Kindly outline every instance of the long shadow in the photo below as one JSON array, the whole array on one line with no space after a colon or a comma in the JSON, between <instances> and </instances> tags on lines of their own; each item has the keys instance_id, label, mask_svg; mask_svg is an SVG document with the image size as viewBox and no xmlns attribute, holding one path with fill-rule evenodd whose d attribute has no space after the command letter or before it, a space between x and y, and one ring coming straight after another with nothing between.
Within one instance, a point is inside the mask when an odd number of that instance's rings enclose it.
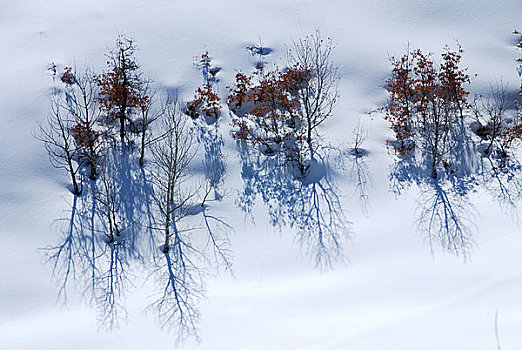
<instances>
[{"instance_id":1,"label":"long shadow","mask_svg":"<svg viewBox=\"0 0 522 350\"><path fill-rule=\"evenodd\" d=\"M126 311L123 301L125 292L129 287L129 279L127 271L129 266L129 259L125 240L123 236L114 242L107 243L103 234L103 225L100 221L99 208L91 191L97 184L91 183L86 186L87 190L82 196L73 198L70 218L58 220L61 222L68 221L67 226L60 231L62 239L57 245L45 248L46 255L53 266L54 274L59 286L59 298L66 302L68 290L73 286L80 291L89 304L93 304L97 310L99 327L108 330L118 326L121 320L126 320Z\"/></svg>"},{"instance_id":2,"label":"long shadow","mask_svg":"<svg viewBox=\"0 0 522 350\"><path fill-rule=\"evenodd\" d=\"M150 205L150 185L134 156L123 150L111 149L105 159L110 166L104 171L108 172L115 190L116 214L118 223L122 228L120 236L110 242L107 239L106 207L99 201L102 185L99 181L86 181L83 196L74 196L71 208L70 217L57 220L62 226L59 230L62 239L58 244L45 248L45 254L52 265L55 277L59 285L59 298L66 302L68 290L73 286L80 290L84 298L97 309L99 327L108 330L118 326L122 320L127 320L127 313L124 302L125 294L132 285L132 277L128 272L132 263L145 263L150 249L143 249L152 245L149 238L151 234L150 229L153 220Z\"/></svg>"},{"instance_id":3,"label":"long shadow","mask_svg":"<svg viewBox=\"0 0 522 350\"><path fill-rule=\"evenodd\" d=\"M419 186L420 192L418 196L416 218L418 230L423 233L428 243L433 254L435 244L440 245L444 250L466 258L470 255L474 243L473 238L475 212L467 196L462 194L452 186L446 186L435 180L431 181L428 180Z\"/></svg>"},{"instance_id":4,"label":"long shadow","mask_svg":"<svg viewBox=\"0 0 522 350\"><path fill-rule=\"evenodd\" d=\"M451 165L442 167L438 171L439 175L436 180L431 177L430 166L432 160L424 158L415 158L414 153L408 157L396 159L390 170L390 181L391 189L396 195L400 195L407 189L413 186L419 189L415 219L418 231L423 234L433 255L437 244L442 250L461 256L465 259L471 254L473 245L473 233L476 228L473 224L476 213L469 199L469 194L475 190L478 184L477 175L477 156L475 155L469 140L461 139L464 148L470 148L461 152L453 151L448 155Z\"/></svg>"},{"instance_id":5,"label":"long shadow","mask_svg":"<svg viewBox=\"0 0 522 350\"><path fill-rule=\"evenodd\" d=\"M153 274L155 278L158 292L153 302L149 305L148 310L154 312L162 328L173 332L179 342L190 336L198 337L198 331L200 314L197 305L204 294L203 276L193 257L190 256L191 244L187 242L177 233L171 248L167 253L161 253L154 261L154 269Z\"/></svg>"},{"instance_id":6,"label":"long shadow","mask_svg":"<svg viewBox=\"0 0 522 350\"><path fill-rule=\"evenodd\" d=\"M491 156L482 158L480 172L482 185L490 195L508 215L514 219L517 224L520 223L520 213L518 208L522 195L522 166L514 159L510 159L509 162L504 162L503 167L499 166L499 161Z\"/></svg>"},{"instance_id":7,"label":"long shadow","mask_svg":"<svg viewBox=\"0 0 522 350\"><path fill-rule=\"evenodd\" d=\"M468 131L463 119L460 119L460 123L451 130L451 137L455 140L455 147L451 148L448 155L449 163L446 163L444 180L451 182L454 191L464 196L476 190L479 185L480 162L480 158L471 134Z\"/></svg>"},{"instance_id":8,"label":"long shadow","mask_svg":"<svg viewBox=\"0 0 522 350\"><path fill-rule=\"evenodd\" d=\"M95 266L94 262L90 253L93 247L93 242L89 236L85 234L79 225L81 225L81 220L78 216L82 214L84 204L75 195L71 207L70 217L57 220L55 224L62 226L59 230L60 234L59 242L55 245L44 248L45 255L49 262L53 267L53 273L59 286L58 299L65 303L67 302L68 291L73 286L82 289L86 288L85 284L79 284L77 283L82 276L87 276L91 267Z\"/></svg>"},{"instance_id":9,"label":"long shadow","mask_svg":"<svg viewBox=\"0 0 522 350\"><path fill-rule=\"evenodd\" d=\"M242 164L241 173L244 185L236 202L239 208L247 214L251 215L253 205L259 195L267 208L271 224L280 230L286 226L297 229L296 239L309 255L313 256L317 266L326 267L344 259L342 248L343 242L348 239L351 225L344 215L337 189L333 184L327 160L327 154L316 152L315 157L311 162L308 174L304 177L298 176L292 167L284 164L277 154L271 156L267 156L245 145L239 144L240 155Z\"/></svg>"},{"instance_id":10,"label":"long shadow","mask_svg":"<svg viewBox=\"0 0 522 350\"><path fill-rule=\"evenodd\" d=\"M194 125L198 134L198 141L203 145L204 153L203 167L205 172L206 184L208 185L207 194L209 191L213 192L213 200L221 200L224 195L223 188L224 179L226 172L226 166L223 153L224 141L217 122L209 125L205 125L206 123L200 120L195 120Z\"/></svg>"},{"instance_id":11,"label":"long shadow","mask_svg":"<svg viewBox=\"0 0 522 350\"><path fill-rule=\"evenodd\" d=\"M335 160L336 164L341 164L343 170L347 172L349 183L356 187L354 192L359 200L360 207L364 215L367 217L369 216L368 210L369 204L369 190L372 186L373 182L368 165L365 158L368 154L367 150L351 148L351 149L339 152L339 159Z\"/></svg>"},{"instance_id":12,"label":"long shadow","mask_svg":"<svg viewBox=\"0 0 522 350\"><path fill-rule=\"evenodd\" d=\"M419 185L430 177L423 168L416 164L413 159L409 157L410 158L400 158L395 160L390 169L389 178L391 191L397 196L401 195L405 191L414 185Z\"/></svg>"},{"instance_id":13,"label":"long shadow","mask_svg":"<svg viewBox=\"0 0 522 350\"><path fill-rule=\"evenodd\" d=\"M228 238L227 233L232 229L224 220L208 213L208 207L197 204L190 211L188 220L175 220L171 227L172 229L171 241L167 253L163 248L163 232L159 232L157 239L156 254L152 256L149 263L150 269L150 275L155 281L157 291L147 309L155 315L162 329L169 331L175 336L178 343L191 336L199 340L199 331L200 315L198 307L199 301L204 298L205 289L204 278L211 274L207 267L218 267L221 263L227 269L231 268L228 252Z\"/></svg>"},{"instance_id":14,"label":"long shadow","mask_svg":"<svg viewBox=\"0 0 522 350\"><path fill-rule=\"evenodd\" d=\"M107 163L110 167L110 172L116 187L115 190L117 196L116 200L120 207L118 213L122 231L125 235L127 251L131 259L142 262L146 259L146 254L150 249L143 250L143 247L150 247L151 227L153 223L151 204L152 184L148 179L143 168L139 166L138 157L128 145L122 144L118 147L112 148L107 156L111 158Z\"/></svg>"},{"instance_id":15,"label":"long shadow","mask_svg":"<svg viewBox=\"0 0 522 350\"><path fill-rule=\"evenodd\" d=\"M120 326L121 321L127 322L127 312L125 304L125 294L131 285L130 279L128 274L129 266L124 244L117 242L113 242L99 248L103 250L98 257L98 271L94 281L94 300L98 317L98 323L100 328L109 331Z\"/></svg>"},{"instance_id":16,"label":"long shadow","mask_svg":"<svg viewBox=\"0 0 522 350\"><path fill-rule=\"evenodd\" d=\"M206 268L224 266L227 271L231 268L228 246L228 234L232 229L224 219L212 214L212 201L221 199L225 165L221 152L223 140L215 125L203 125L199 130L204 152L205 182L205 199L211 189L215 195L206 201L199 195L183 209L182 222L174 221L172 229L175 234L172 238L172 248L165 254L159 244L164 238L159 233L158 209L153 199L153 183L145 162L145 168L139 167L138 158L128 145L123 144L110 146L103 157L103 171L97 181L85 181L83 195L74 197L68 217L56 221L61 237L57 244L45 248L45 252L59 285L59 298L65 303L70 289L74 286L97 311L99 328L110 331L128 319L124 296L134 287L135 276L131 273L140 265L150 272L155 279L158 292L157 298L149 308L155 312L160 324L166 329L171 330L179 340L198 335L199 312L196 304L204 295L204 276L211 273Z\"/></svg>"}]
</instances>

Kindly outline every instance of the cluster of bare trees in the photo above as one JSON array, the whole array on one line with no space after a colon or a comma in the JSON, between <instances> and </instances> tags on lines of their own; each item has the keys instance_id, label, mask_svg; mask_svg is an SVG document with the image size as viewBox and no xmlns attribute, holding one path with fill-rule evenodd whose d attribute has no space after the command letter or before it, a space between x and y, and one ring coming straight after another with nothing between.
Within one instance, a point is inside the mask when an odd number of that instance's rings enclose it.
<instances>
[{"instance_id":1,"label":"cluster of bare trees","mask_svg":"<svg viewBox=\"0 0 522 350\"><path fill-rule=\"evenodd\" d=\"M226 192L223 187L226 165L222 150L224 144L218 121L222 107L217 91L219 67L214 67L209 53L205 52L196 64L203 74L204 84L196 90L193 100L183 104L175 95L162 96L155 89L152 81L144 77L137 60L135 41L120 34L107 56L107 66L104 72L50 65L54 83L47 120L39 126L35 136L44 143L52 165L68 173L74 195L70 217L59 220L62 241L47 248L48 256L60 281L60 293L65 299L68 287L77 279L80 289L97 308L101 327L110 329L126 319L125 292L132 285L134 265L140 264L149 270L159 290L149 307L163 327L174 330L179 339L197 335L199 315L197 302L203 296L205 269L218 266L230 270L227 234L232 229L225 220L212 213L213 201L220 200ZM279 201L278 209L271 204L270 217L275 226L288 225L298 229L298 239L315 257L317 264L323 266L342 258L342 243L348 232L349 223L345 217L336 191L327 172L326 155L319 139L318 127L331 116L338 97L339 70L332 62L333 42L317 33L296 41L287 55L287 68L265 71L263 64L258 64L254 73L243 81L239 79L228 100L236 128L234 132L245 164L265 160L268 167L252 166L252 183L245 174L245 186L263 194L265 202ZM270 53L271 49L252 47L252 53L261 57ZM263 145L265 152L258 152L253 146ZM240 137L247 128L248 137Z\"/></svg>"},{"instance_id":2,"label":"cluster of bare trees","mask_svg":"<svg viewBox=\"0 0 522 350\"><path fill-rule=\"evenodd\" d=\"M198 321L197 302L202 295L203 287L202 275L205 268L218 264L230 268L226 234L231 228L225 221L210 213L209 201L222 198L217 192L224 176L225 166L210 169L200 179L194 170L199 164L211 156L201 151L220 151L219 146L208 144L219 140L212 139L204 144L197 134L211 128L191 120L183 111L177 96L172 95L161 98L156 94L150 80L144 78L136 59L134 40L119 35L114 49L109 52L106 72L97 74L88 69L82 71L66 66L60 73L54 63L51 68L56 85L50 98L50 106L47 120L39 126L35 136L43 142L53 166L65 170L70 177L74 199L70 218L63 229L64 241L48 249L48 255L55 267L55 272L62 277L61 289L64 296L66 287L75 276L88 276L89 283L82 286L82 290L89 291L89 300L96 304L101 327L112 328L125 318L124 293L131 280L127 272L133 264L141 263L154 275L161 293L149 309L155 311L162 326L176 330L179 338L196 334ZM214 128L212 135L216 138L219 132Z\"/></svg>"},{"instance_id":3,"label":"cluster of bare trees","mask_svg":"<svg viewBox=\"0 0 522 350\"><path fill-rule=\"evenodd\" d=\"M197 63L205 81L188 103L182 103L176 95L160 96L139 68L134 40L119 35L113 50L109 51L106 71L99 74L87 69L51 67L56 84L50 99L49 115L35 136L44 143L53 166L65 170L70 178L74 200L70 218L64 228L63 242L48 249L57 273L65 277L60 289L64 293L70 277L77 274L90 277L82 289L91 291L91 300L97 305L102 323L110 328L126 317L123 305L124 292L130 281L128 271L135 262L149 267L160 292L150 306L163 326L174 329L180 338L196 334L199 314L196 304L203 294L205 266L230 266L226 235L231 229L225 220L211 213L213 201L222 199L226 166L222 150L224 143L218 123L223 105L217 91L219 67L214 67L209 53L205 52ZM320 131L324 123L333 116L339 96L339 71L332 59L334 43L317 32L297 40L287 52L283 68L268 69L265 60L271 49L253 45L247 49L259 60L250 74L238 73L226 99L232 122L232 134L238 145L244 186L237 203L244 212L250 213L258 195L268 208L270 222L276 227L294 227L297 232L297 239L315 259L316 265L327 266L343 258L342 245L351 232L331 171L331 150L339 151L323 141ZM522 193L522 182L513 180L513 172L519 168L513 147L522 139L522 113L508 109L506 89L502 83L486 98L469 99L470 76L460 67L463 51L459 45L457 51L445 48L438 63L432 56L417 49L391 61L393 67L387 86L390 98L383 111L396 137L389 142L398 157L391 178L397 183L415 182L421 185L422 197L419 202L418 223L430 243L437 241L446 249L465 254L471 250L472 207L466 197L482 176L486 186L499 185L499 199L515 203ZM354 147L348 152L339 152L343 157L353 159L350 174L364 209L371 180L364 157L367 153L362 147L367 131L358 124L354 131Z\"/></svg>"},{"instance_id":4,"label":"cluster of bare trees","mask_svg":"<svg viewBox=\"0 0 522 350\"><path fill-rule=\"evenodd\" d=\"M484 95L477 95L470 101L468 89L471 80L465 69L460 67L463 51L459 45L458 50L452 51L446 46L439 62L434 62L431 54L425 54L419 50L410 50L400 58L390 58L393 67L391 77L386 81L390 99L383 109L385 116L395 134L395 139L388 141L398 156L391 174L391 178L398 191L407 183L417 183L421 191L417 215L419 228L425 232L430 246L437 241L443 248L465 256L471 250L474 212L467 195L479 185L491 192L498 201L516 212L521 186L517 173L520 169L515 150L522 137L522 115L516 101L510 101L506 85L501 81Z\"/></svg>"}]
</instances>

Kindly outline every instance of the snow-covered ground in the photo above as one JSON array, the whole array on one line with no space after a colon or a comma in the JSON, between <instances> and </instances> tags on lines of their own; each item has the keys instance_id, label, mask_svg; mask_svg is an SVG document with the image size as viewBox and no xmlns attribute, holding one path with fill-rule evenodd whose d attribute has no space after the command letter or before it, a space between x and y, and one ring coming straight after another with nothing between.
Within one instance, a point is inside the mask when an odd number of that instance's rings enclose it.
<instances>
[{"instance_id":1,"label":"snow-covered ground","mask_svg":"<svg viewBox=\"0 0 522 350\"><path fill-rule=\"evenodd\" d=\"M314 266L313 258L297 243L293 229L275 230L270 224L266 208L259 199L253 211L254 224L235 204L242 185L238 152L228 131L229 117L221 119L228 170L227 186L229 194L215 209L235 229L230 238L234 277L226 273L207 279L206 299L200 304L201 321L199 346L191 339L182 346L187 349L460 349L496 349L495 316L498 310L498 332L502 349L519 349L522 342L522 240L516 220L483 189L470 194L469 216L473 224L473 250L466 260L434 247L434 255L414 220L423 196L415 185L397 197L390 189L389 174L392 161L384 143L392 134L379 113L365 114L385 103L384 81L390 72L389 56L402 54L408 45L435 52L457 40L465 50L463 63L474 74L472 90L484 91L501 78L515 91L520 82L515 67L515 37L510 33L522 24L522 5L519 0L481 1L448 0L434 1L392 0L379 1L325 0L209 1L22 1L4 0L0 2L1 73L0 86L0 349L165 349L174 347L174 337L159 329L152 314L144 313L152 287L142 281L142 271L136 271L138 282L126 294L129 320L110 333L98 330L95 311L73 289L65 306L57 301L58 287L42 249L57 242L56 218L67 217L72 199L66 175L51 167L42 144L32 136L38 121L45 119L52 80L47 68L52 61L59 65L88 65L99 71L103 68L107 51L119 32L134 38L140 50L136 53L143 70L162 88L179 91L187 100L203 79L192 61L206 49L220 68L218 90L223 98L237 70L250 71L255 61L244 48L260 42L274 50L266 59L270 63L278 63L291 39L311 33L318 28L338 44L333 57L341 71L341 98L334 116L321 131L335 146L348 147L352 141L352 130L359 118L370 132L364 146L370 153L364 158L371 178L366 216L350 176L350 161L334 177L345 214L352 224L352 238L344 243L346 261L322 272Z\"/></svg>"}]
</instances>

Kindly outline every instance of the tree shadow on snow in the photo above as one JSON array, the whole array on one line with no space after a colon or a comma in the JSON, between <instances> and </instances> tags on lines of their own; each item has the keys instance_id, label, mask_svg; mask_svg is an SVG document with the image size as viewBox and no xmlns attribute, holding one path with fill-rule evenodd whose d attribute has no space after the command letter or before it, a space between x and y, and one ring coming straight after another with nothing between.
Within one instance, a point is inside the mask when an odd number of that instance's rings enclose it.
<instances>
[{"instance_id":1,"label":"tree shadow on snow","mask_svg":"<svg viewBox=\"0 0 522 350\"><path fill-rule=\"evenodd\" d=\"M359 203L363 213L367 218L369 215L368 211L369 203L369 190L372 186L373 182L368 165L366 161L366 157L369 153L365 149L359 148L349 148L351 149L339 150L333 150L339 153L338 159L335 159L335 164L340 164L343 171L347 174L347 178L349 182L354 188L355 196L359 199Z\"/></svg>"},{"instance_id":2,"label":"tree shadow on snow","mask_svg":"<svg viewBox=\"0 0 522 350\"><path fill-rule=\"evenodd\" d=\"M99 329L110 330L119 326L120 322L127 320L127 313L124 301L126 292L132 285L128 271L132 259L129 256L129 241L123 236L111 242L107 242L106 236L102 233L104 229L99 219L100 209L94 197L87 190L83 196L74 196L71 208L70 217L56 220L60 227L60 240L56 245L45 247L45 255L53 267L53 272L59 286L59 298L65 305L70 288L81 292L86 302L94 306L97 312ZM92 183L85 187L90 188L96 185Z\"/></svg>"},{"instance_id":3,"label":"tree shadow on snow","mask_svg":"<svg viewBox=\"0 0 522 350\"><path fill-rule=\"evenodd\" d=\"M439 245L444 250L466 258L471 254L473 243L474 222L475 214L474 209L467 195L463 195L448 183L441 183L435 180L431 181L428 180L419 184L419 193L417 201L416 217L417 227L419 231L423 234L430 247L432 254L434 254L434 245Z\"/></svg>"},{"instance_id":4,"label":"tree shadow on snow","mask_svg":"<svg viewBox=\"0 0 522 350\"><path fill-rule=\"evenodd\" d=\"M520 223L520 213L518 208L522 194L522 166L514 159L512 159L501 167L498 164L497 160L490 156L488 157L482 157L480 170L481 182L484 188L505 212L518 224Z\"/></svg>"},{"instance_id":5,"label":"tree shadow on snow","mask_svg":"<svg viewBox=\"0 0 522 350\"><path fill-rule=\"evenodd\" d=\"M402 158L397 158L390 171L391 191L398 195L412 186L416 186L419 190L417 201L416 219L418 231L423 233L433 254L435 244L439 245L443 250L452 252L465 258L471 254L473 245L473 234L476 229L474 222L477 214L470 200L470 194L483 187L499 205L503 209L518 223L519 219L518 205L522 196L521 165L514 159L502 159L493 153L486 155L477 150L470 134L462 124L452 129L453 137L457 141L455 147L451 149L447 156L448 162L438 169L439 176L434 180L429 174L431 159L423 158L416 160L413 156Z\"/></svg>"},{"instance_id":6,"label":"tree shadow on snow","mask_svg":"<svg viewBox=\"0 0 522 350\"><path fill-rule=\"evenodd\" d=\"M252 214L252 208L259 195L268 210L270 223L280 230L287 226L296 229L296 239L309 255L313 256L316 265L320 267L328 267L333 263L344 259L342 248L343 243L349 236L351 224L344 215L337 189L333 182L328 163L328 151L316 152L314 159L311 161L308 173L303 177L297 175L294 169L279 159L277 154L271 156L267 156L258 151L240 143L239 147L241 160L241 174L243 181L243 187L236 202L240 209L248 214Z\"/></svg>"},{"instance_id":7,"label":"tree shadow on snow","mask_svg":"<svg viewBox=\"0 0 522 350\"><path fill-rule=\"evenodd\" d=\"M447 156L451 161L449 166L439 167L437 180L432 178L431 167L431 160L426 157L416 158L411 154L402 158L397 158L391 168L389 177L392 192L398 196L408 189L414 186L418 189L416 214L415 218L418 232L424 236L433 255L437 244L443 251L450 252L465 259L471 254L473 245L473 235L475 228L473 224L476 212L469 198L470 193L474 192L478 184L478 160L476 154L463 129L456 128L456 138L462 150L452 150Z\"/></svg>"},{"instance_id":8,"label":"tree shadow on snow","mask_svg":"<svg viewBox=\"0 0 522 350\"><path fill-rule=\"evenodd\" d=\"M56 243L45 248L45 255L52 267L59 289L59 298L65 305L70 289L79 291L85 300L96 309L99 328L109 331L126 321L128 317L125 301L126 294L134 288L133 282L136 278L132 271L145 268L156 282L157 293L148 310L153 311L162 327L173 332L179 341L191 335L197 337L199 318L197 303L204 295L203 277L207 274L206 267L216 265L230 269L228 245L228 234L232 229L223 219L211 214L211 204L202 203L200 198L195 198L193 204L186 206L183 222L174 224L173 229L175 233L171 249L166 254L162 249L163 236L157 220L158 209L153 199L153 189L147 170L139 166L138 158L127 145L113 145L103 157L104 168L96 182L85 180L83 195L74 196L67 217L54 221L60 237ZM214 191L214 201L222 198L221 188L225 166L221 151L223 141L219 133L200 130L205 153L203 163L208 185L205 189L207 195Z\"/></svg>"}]
</instances>

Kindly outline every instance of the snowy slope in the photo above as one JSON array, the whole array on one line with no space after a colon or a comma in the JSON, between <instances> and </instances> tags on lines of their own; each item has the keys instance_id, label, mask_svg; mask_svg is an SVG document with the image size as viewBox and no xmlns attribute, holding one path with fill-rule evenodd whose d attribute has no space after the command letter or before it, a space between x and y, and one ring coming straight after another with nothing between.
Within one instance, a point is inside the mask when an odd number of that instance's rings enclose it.
<instances>
[{"instance_id":1,"label":"snowy slope","mask_svg":"<svg viewBox=\"0 0 522 350\"><path fill-rule=\"evenodd\" d=\"M334 57L341 69L341 99L334 118L321 129L331 143L345 147L352 141L352 130L359 116L370 132L364 147L370 152L365 159L373 182L368 194L368 217L361 208L358 195L346 171L337 171L336 181L346 217L353 223L351 239L343 244L347 261L323 272L314 267L313 258L300 249L293 230L284 228L280 233L270 225L266 208L260 200L254 208L254 224L234 204L242 185L238 155L232 138L224 131L229 194L216 210L236 231L231 237L235 278L225 273L207 280L207 299L201 303L200 346L190 339L183 348L191 349L492 349L496 347L494 320L498 309L498 326L502 349L518 349L522 343L521 260L522 238L515 220L482 189L469 196L475 225L473 252L466 261L436 249L433 257L422 233L416 230L415 219L419 190L414 187L397 197L390 191L389 174L391 160L384 143L392 134L379 114L364 115L385 103L386 96L382 87L390 69L388 56L402 54L407 44L434 52L457 39L465 50L464 63L471 73L477 73L471 88L483 92L500 77L514 89L520 84L515 69L512 31L522 23L522 5L519 0L484 1L310 1L208 1L23 1L4 0L0 4L0 62L4 63L0 88L0 271L0 349L172 349L174 338L157 327L153 315L143 313L151 292L150 284L140 281L127 293L128 323L110 333L97 330L96 314L73 289L66 307L56 301L58 289L49 264L45 264L42 248L57 243L56 218L67 217L72 197L67 188L67 177L50 166L44 148L32 135L38 121L45 119L52 80L46 68L50 63L88 65L99 70L104 66L104 54L119 32L134 37L140 49L137 54L143 68L163 89L178 89L187 99L201 82L201 74L192 66L193 59L207 49L221 70L218 89L223 97L237 70L250 70L254 63L244 47L260 41L274 50L266 59L277 64L291 38L310 33L317 27L337 43ZM225 115L220 126L227 131L229 118Z\"/></svg>"}]
</instances>

